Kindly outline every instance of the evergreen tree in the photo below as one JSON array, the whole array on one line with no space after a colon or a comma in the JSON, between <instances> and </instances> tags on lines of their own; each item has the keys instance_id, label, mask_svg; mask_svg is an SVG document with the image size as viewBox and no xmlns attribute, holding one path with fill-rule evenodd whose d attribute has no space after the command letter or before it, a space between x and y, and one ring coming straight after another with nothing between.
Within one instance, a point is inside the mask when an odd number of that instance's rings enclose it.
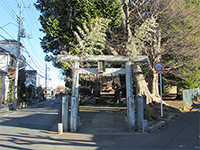
<instances>
[{"instance_id":1,"label":"evergreen tree","mask_svg":"<svg viewBox=\"0 0 200 150\"><path fill-rule=\"evenodd\" d=\"M116 0L100 0L96 1L90 0L73 0L69 1L63 0L51 0L53 1L45 0L37 0L36 7L43 14L39 17L42 27L41 31L45 32L45 36L41 40L41 44L45 53L53 54L47 58L51 59L62 51L70 52L72 54L78 55L78 53L73 46L68 43L72 42L76 42L76 38L73 33L74 31L78 32L76 25L81 26L84 22L87 26L92 19L99 17L107 18L111 20L110 25L114 28L120 26L120 20L121 16L120 15L121 11L120 10L121 6L120 5L121 3Z\"/></svg>"}]
</instances>

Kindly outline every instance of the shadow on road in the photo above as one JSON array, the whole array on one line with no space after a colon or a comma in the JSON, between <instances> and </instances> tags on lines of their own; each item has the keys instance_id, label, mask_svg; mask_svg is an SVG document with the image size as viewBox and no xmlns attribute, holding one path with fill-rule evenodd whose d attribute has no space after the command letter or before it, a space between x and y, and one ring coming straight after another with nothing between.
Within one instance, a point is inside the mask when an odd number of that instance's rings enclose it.
<instances>
[{"instance_id":1,"label":"shadow on road","mask_svg":"<svg viewBox=\"0 0 200 150\"><path fill-rule=\"evenodd\" d=\"M52 123L54 123L58 118L58 114L33 114L35 115L31 115L23 117L4 117L2 122L0 124L2 126L6 126L26 128L33 129L46 130L50 131L52 127Z\"/></svg>"},{"instance_id":2,"label":"shadow on road","mask_svg":"<svg viewBox=\"0 0 200 150\"><path fill-rule=\"evenodd\" d=\"M45 136L35 135L22 133L18 133L16 134L1 134L1 145L0 143L1 148L16 149L25 149L29 150L38 149L42 149L43 146L47 148L50 147L52 147L60 146L58 147L67 146L84 147L94 147L97 145L93 143L91 143L91 140L82 140L66 138L52 138L51 136L43 135ZM13 144L4 144L4 142L11 143ZM38 147L33 148L34 146L38 146L41 148L36 148Z\"/></svg>"}]
</instances>

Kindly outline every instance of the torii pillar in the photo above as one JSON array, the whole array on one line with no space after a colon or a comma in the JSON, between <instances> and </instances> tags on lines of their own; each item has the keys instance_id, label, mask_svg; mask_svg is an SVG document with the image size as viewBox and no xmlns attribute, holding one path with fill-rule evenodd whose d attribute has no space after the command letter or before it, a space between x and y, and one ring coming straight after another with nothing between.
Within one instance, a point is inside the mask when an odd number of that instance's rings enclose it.
<instances>
[{"instance_id":1,"label":"torii pillar","mask_svg":"<svg viewBox=\"0 0 200 150\"><path fill-rule=\"evenodd\" d=\"M127 107L127 111L128 125L129 131L134 131L135 129L134 130L135 120L135 106L133 93L132 86L132 75L131 66L130 62L126 62L126 91Z\"/></svg>"},{"instance_id":2,"label":"torii pillar","mask_svg":"<svg viewBox=\"0 0 200 150\"><path fill-rule=\"evenodd\" d=\"M77 130L78 124L77 126L78 122L78 109L79 111L78 107L79 109L78 93L79 77L78 68L79 70L79 63L77 60L75 63L74 61L74 66L72 78L72 89L71 104L71 112L70 123L71 121L70 126L70 131L72 132L76 132Z\"/></svg>"}]
</instances>

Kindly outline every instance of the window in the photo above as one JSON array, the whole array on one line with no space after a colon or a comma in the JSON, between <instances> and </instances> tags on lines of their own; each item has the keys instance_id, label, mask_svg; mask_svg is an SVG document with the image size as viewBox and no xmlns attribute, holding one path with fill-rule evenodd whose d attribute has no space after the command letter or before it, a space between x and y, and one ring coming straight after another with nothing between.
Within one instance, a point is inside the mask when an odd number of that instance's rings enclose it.
<instances>
[{"instance_id":1,"label":"window","mask_svg":"<svg viewBox=\"0 0 200 150\"><path fill-rule=\"evenodd\" d=\"M15 62L14 58L11 57L10 59L9 66L15 66Z\"/></svg>"}]
</instances>

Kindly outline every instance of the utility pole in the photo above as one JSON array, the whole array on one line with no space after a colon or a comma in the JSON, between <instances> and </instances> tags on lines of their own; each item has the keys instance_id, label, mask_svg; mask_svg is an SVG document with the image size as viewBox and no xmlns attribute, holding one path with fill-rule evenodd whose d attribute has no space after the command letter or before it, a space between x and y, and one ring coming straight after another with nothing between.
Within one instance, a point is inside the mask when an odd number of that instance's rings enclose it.
<instances>
[{"instance_id":1,"label":"utility pole","mask_svg":"<svg viewBox=\"0 0 200 150\"><path fill-rule=\"evenodd\" d=\"M47 100L47 60L45 60L45 96Z\"/></svg>"},{"instance_id":2,"label":"utility pole","mask_svg":"<svg viewBox=\"0 0 200 150\"><path fill-rule=\"evenodd\" d=\"M18 77L19 62L19 58L21 54L21 44L20 46L21 42L20 44L21 34L21 29L22 11L23 6L21 3L20 10L19 22L18 37L17 44L18 52L16 60L15 76L14 85L14 93L13 106L13 110L16 110L17 98L17 93Z\"/></svg>"}]
</instances>

